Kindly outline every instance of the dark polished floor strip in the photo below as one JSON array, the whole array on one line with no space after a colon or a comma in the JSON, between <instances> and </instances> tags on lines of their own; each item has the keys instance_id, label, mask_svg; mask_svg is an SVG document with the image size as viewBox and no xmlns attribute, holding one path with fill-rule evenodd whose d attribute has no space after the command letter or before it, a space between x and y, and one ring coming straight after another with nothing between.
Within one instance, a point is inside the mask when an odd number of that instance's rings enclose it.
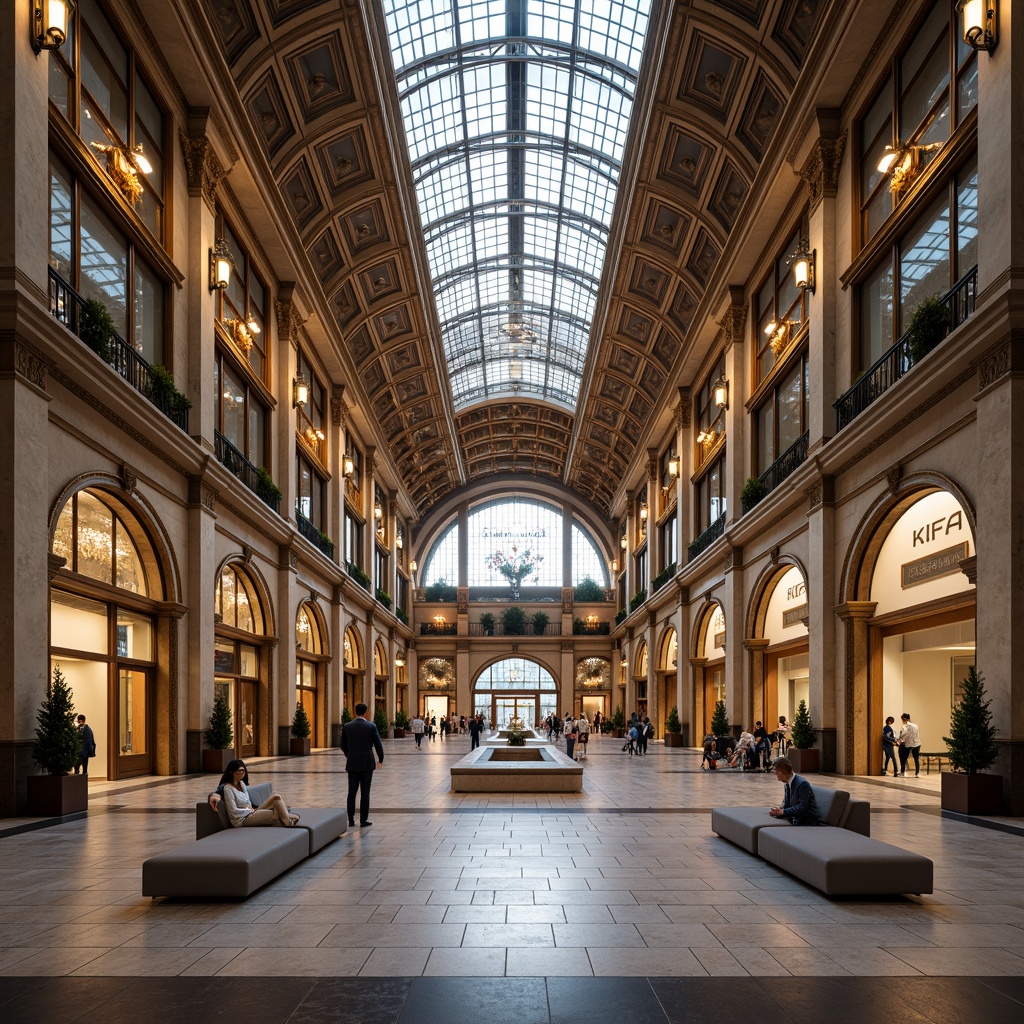
<instances>
[{"instance_id":1,"label":"dark polished floor strip","mask_svg":"<svg viewBox=\"0 0 1024 1024\"><path fill-rule=\"evenodd\" d=\"M566 1024L746 1024L754 1021L775 1024L859 1024L873 1020L897 1020L902 1024L966 1024L1020 1020L1024 1013L1024 979L1017 977L969 978L814 978L335 978L167 978L7 977L0 988L0 1018L7 1024L73 1024L80 1021L101 1021L106 1024L178 1024L182 1021L224 1020L252 1024Z\"/></svg>"}]
</instances>

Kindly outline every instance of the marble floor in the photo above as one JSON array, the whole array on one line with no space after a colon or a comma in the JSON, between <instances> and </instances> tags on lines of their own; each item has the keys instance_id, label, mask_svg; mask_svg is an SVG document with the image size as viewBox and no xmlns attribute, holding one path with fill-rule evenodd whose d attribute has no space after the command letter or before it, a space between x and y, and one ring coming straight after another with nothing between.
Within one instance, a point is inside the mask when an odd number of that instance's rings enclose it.
<instances>
[{"instance_id":1,"label":"marble floor","mask_svg":"<svg viewBox=\"0 0 1024 1024\"><path fill-rule=\"evenodd\" d=\"M386 744L387 760L373 783L372 828L354 830L241 903L148 900L139 895L143 859L194 836L193 805L212 783L204 776L92 784L88 818L0 838L0 975L21 977L21 988L0 984L0 1003L43 978L132 979L181 978L381 979L531 979L540 985L546 1008L537 1020L555 1020L549 988L559 979L608 978L646 992L657 978L731 979L704 991L727 994L737 978L756 979L761 993L771 980L792 977L885 979L895 1004L910 978L986 978L985 991L1018 1004L1024 990L993 987L995 978L1024 976L1024 837L944 819L938 813L938 774L915 779L818 777L872 803L872 835L928 855L935 863L935 893L921 897L831 900L717 837L709 830L711 806L775 803L782 789L772 775L699 772L699 753L653 745L647 757L627 757L615 739L597 738L586 761L583 794L506 796L450 794L448 768L469 750L468 737L415 749L411 738ZM344 801L345 783L341 753L325 749L306 759L249 759L252 781L270 780L292 805L335 806Z\"/></svg>"}]
</instances>

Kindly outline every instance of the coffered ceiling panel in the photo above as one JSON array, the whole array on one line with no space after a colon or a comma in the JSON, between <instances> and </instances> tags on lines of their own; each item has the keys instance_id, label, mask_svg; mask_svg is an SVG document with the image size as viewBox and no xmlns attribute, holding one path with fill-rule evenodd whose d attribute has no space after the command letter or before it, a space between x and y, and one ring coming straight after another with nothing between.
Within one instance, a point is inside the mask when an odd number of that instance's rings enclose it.
<instances>
[{"instance_id":1,"label":"coffered ceiling panel","mask_svg":"<svg viewBox=\"0 0 1024 1024\"><path fill-rule=\"evenodd\" d=\"M585 372L580 389L567 391L533 376L547 363L531 350L529 317L509 316L510 351L497 353L514 394L455 412L450 374L488 376L480 345L443 365L429 339L440 331L482 330L440 311L425 275L434 243L419 236L414 162L404 149L405 131L391 86L382 94L376 55L389 53L387 31L354 0L201 0L229 71L322 291L321 302L344 382L363 395L409 495L422 512L458 486L499 473L531 474L563 481L608 513L651 417L679 383L678 373L701 326L718 265L775 135L819 17L824 0L689 0L665 15L669 33L642 142L624 154L635 172L628 210L617 212L618 232L600 284L608 294L594 297L593 282L573 282L573 309L602 310L586 362L559 371ZM461 195L471 172L447 161L437 202ZM537 273L520 261L501 286L525 297ZM590 312L570 324L551 320L550 337L557 348L564 332L590 323ZM518 379L560 404L516 395ZM492 287L486 266L473 266L479 288ZM581 253L591 242L586 230L574 226ZM461 238L467 227L454 221L443 229ZM469 286L454 275L444 295ZM495 109L496 125L516 113ZM486 255L489 235L474 241Z\"/></svg>"}]
</instances>

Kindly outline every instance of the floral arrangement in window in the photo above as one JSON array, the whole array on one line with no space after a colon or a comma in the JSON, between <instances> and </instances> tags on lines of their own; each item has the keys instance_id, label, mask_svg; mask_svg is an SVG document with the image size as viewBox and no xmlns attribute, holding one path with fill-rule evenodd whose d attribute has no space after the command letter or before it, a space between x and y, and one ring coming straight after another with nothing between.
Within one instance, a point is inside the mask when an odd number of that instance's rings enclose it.
<instances>
[{"instance_id":1,"label":"floral arrangement in window","mask_svg":"<svg viewBox=\"0 0 1024 1024\"><path fill-rule=\"evenodd\" d=\"M485 560L485 565L492 570L496 571L506 578L510 584L512 591L512 600L518 600L519 590L523 579L532 574L543 560L543 556L527 548L520 552L517 545L513 544L509 553L500 550L493 553Z\"/></svg>"}]
</instances>

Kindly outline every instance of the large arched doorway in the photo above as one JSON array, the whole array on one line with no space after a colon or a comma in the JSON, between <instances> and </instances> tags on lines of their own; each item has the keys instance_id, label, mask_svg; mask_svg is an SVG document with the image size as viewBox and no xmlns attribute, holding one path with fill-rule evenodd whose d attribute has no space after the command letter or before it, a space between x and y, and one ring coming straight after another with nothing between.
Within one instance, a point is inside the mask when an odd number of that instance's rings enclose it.
<instances>
[{"instance_id":1,"label":"large arched doorway","mask_svg":"<svg viewBox=\"0 0 1024 1024\"><path fill-rule=\"evenodd\" d=\"M300 605L296 619L296 701L303 707L311 725L311 735L314 746L327 746L327 713L325 676L330 659L323 616L312 602L305 602Z\"/></svg>"},{"instance_id":2,"label":"large arched doorway","mask_svg":"<svg viewBox=\"0 0 1024 1024\"><path fill-rule=\"evenodd\" d=\"M637 645L633 667L633 677L635 697L635 711L641 720L647 715L648 709L648 647L646 641L640 640Z\"/></svg>"},{"instance_id":3,"label":"large arched doorway","mask_svg":"<svg viewBox=\"0 0 1024 1024\"><path fill-rule=\"evenodd\" d=\"M363 701L362 692L362 679L364 668L363 648L358 630L353 624L346 628L343 638L343 657L344 663L342 705L343 709L347 709L350 715L354 714L355 706Z\"/></svg>"},{"instance_id":4,"label":"large arched doorway","mask_svg":"<svg viewBox=\"0 0 1024 1024\"><path fill-rule=\"evenodd\" d=\"M270 705L270 664L265 649L270 631L261 587L249 568L240 563L229 563L223 566L217 580L215 603L216 617L214 694L226 698L232 715L236 756L241 758L270 753L269 724L266 720Z\"/></svg>"},{"instance_id":5,"label":"large arched doorway","mask_svg":"<svg viewBox=\"0 0 1024 1024\"><path fill-rule=\"evenodd\" d=\"M694 644L691 662L694 674L694 721L703 731L701 735L708 734L716 703L726 700L725 668L726 620L721 606L716 602L710 602L699 611L693 632ZM694 740L700 739L695 734Z\"/></svg>"},{"instance_id":6,"label":"large arched doorway","mask_svg":"<svg viewBox=\"0 0 1024 1024\"><path fill-rule=\"evenodd\" d=\"M658 646L658 657L656 667L658 694L657 709L657 720L655 724L655 735L661 737L665 733L668 714L673 707L677 708L678 672L677 662L678 656L678 636L675 628L670 626L665 629Z\"/></svg>"},{"instance_id":7,"label":"large arched doorway","mask_svg":"<svg viewBox=\"0 0 1024 1024\"><path fill-rule=\"evenodd\" d=\"M373 707L374 713L380 711L387 715L387 689L390 676L387 653L383 642L378 638L374 645L374 703Z\"/></svg>"},{"instance_id":8,"label":"large arched doorway","mask_svg":"<svg viewBox=\"0 0 1024 1024\"><path fill-rule=\"evenodd\" d=\"M51 552L66 561L53 580L50 593L50 631L51 673L58 665L72 690L76 712L84 714L95 735L97 755L90 766L93 779L117 779L153 773L158 719L166 725L170 715L157 713L156 692L158 661L158 603L165 599L164 575L157 551L138 513L121 492L101 487L88 487L69 496L55 519Z\"/></svg>"},{"instance_id":9,"label":"large arched doorway","mask_svg":"<svg viewBox=\"0 0 1024 1024\"><path fill-rule=\"evenodd\" d=\"M773 565L763 576L755 590L746 644L751 653L751 722L762 721L770 732L782 715L791 723L801 700L807 701L813 719L819 711L811 705L809 682L808 596L804 573L796 564Z\"/></svg>"},{"instance_id":10,"label":"large arched doorway","mask_svg":"<svg viewBox=\"0 0 1024 1024\"><path fill-rule=\"evenodd\" d=\"M907 712L919 727L923 750L943 750L942 737L948 734L951 710L964 677L975 658L975 586L961 570L961 562L976 555L972 512L952 489L939 488L925 477L919 483L909 478L896 498L888 497L865 521L851 551L844 580L845 602L838 611L846 624L849 658L846 668L846 738L845 770L850 774L878 773L882 762L881 732L885 718Z\"/></svg>"},{"instance_id":11,"label":"large arched doorway","mask_svg":"<svg viewBox=\"0 0 1024 1024\"><path fill-rule=\"evenodd\" d=\"M557 714L557 684L551 672L537 662L517 657L504 659L490 665L481 672L474 684L474 714L482 714L497 728L506 728L513 718L520 718L528 728L535 728L549 715Z\"/></svg>"}]
</instances>

